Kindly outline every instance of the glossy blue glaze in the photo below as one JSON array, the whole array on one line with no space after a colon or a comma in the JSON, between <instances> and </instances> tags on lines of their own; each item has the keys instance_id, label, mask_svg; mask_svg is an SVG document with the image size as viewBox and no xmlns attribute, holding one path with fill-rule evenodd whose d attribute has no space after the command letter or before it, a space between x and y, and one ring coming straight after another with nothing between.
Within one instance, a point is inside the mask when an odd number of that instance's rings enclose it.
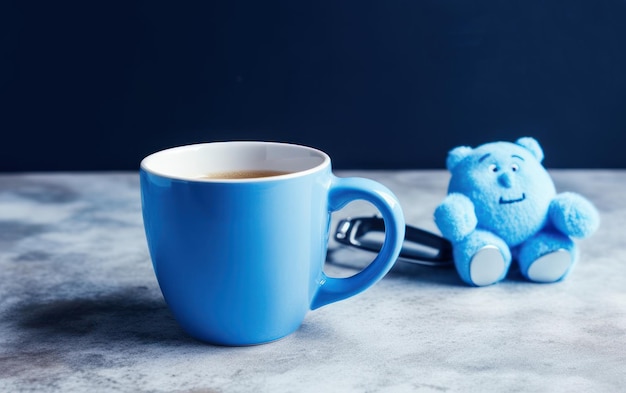
<instances>
[{"instance_id":1,"label":"glossy blue glaze","mask_svg":"<svg viewBox=\"0 0 626 393\"><path fill-rule=\"evenodd\" d=\"M404 219L398 202L390 191L378 183L365 179L334 177L329 164L300 174L276 177L259 181L231 182L208 182L167 177L141 168L140 173L144 224L154 270L164 297L178 322L189 335L207 342L224 345L251 345L276 340L294 331L299 327L308 311L359 293L383 277L392 266L398 255L404 235ZM352 277L345 279L327 277L323 271L330 224L330 213L354 199L367 199L380 210L388 227L386 242L377 258L363 271Z\"/></svg>"}]
</instances>

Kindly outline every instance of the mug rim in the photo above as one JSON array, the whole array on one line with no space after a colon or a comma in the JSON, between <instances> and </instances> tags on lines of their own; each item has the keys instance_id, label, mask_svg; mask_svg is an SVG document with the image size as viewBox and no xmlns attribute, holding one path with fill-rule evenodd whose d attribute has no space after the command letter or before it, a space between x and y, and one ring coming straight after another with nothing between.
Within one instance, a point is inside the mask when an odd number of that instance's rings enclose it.
<instances>
[{"instance_id":1,"label":"mug rim","mask_svg":"<svg viewBox=\"0 0 626 393\"><path fill-rule=\"evenodd\" d=\"M248 183L267 182L290 179L305 176L308 174L316 172L326 167L330 166L331 160L329 155L321 150L308 146L294 143L250 140L238 140L236 141L225 141L203 142L175 146L156 151L144 157L140 163L140 170L144 171L150 174L164 178L189 182L208 183ZM151 161L155 160L166 154L170 154L187 150L196 150L205 147L218 145L249 145L280 146L309 152L319 156L322 160L320 163L307 169L294 171L289 173L263 177L249 178L234 178L230 179L222 178L210 178L187 176L168 173L151 167Z\"/></svg>"}]
</instances>

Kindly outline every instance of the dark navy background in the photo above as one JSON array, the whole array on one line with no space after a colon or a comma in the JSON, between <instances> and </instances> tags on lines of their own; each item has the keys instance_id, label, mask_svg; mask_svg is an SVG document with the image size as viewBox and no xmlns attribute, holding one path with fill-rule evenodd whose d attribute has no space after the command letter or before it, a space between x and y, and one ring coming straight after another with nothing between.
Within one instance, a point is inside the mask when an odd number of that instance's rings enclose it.
<instances>
[{"instance_id":1,"label":"dark navy background","mask_svg":"<svg viewBox=\"0 0 626 393\"><path fill-rule=\"evenodd\" d=\"M493 140L513 140L521 136L535 136L544 146L547 167L626 167L626 0L516 1L410 0L400 1L221 1L196 2L154 1L133 2L87 1L2 1L0 7L0 171L63 170L136 170L143 155L175 145L214 140L255 139L284 141L312 145L331 153L335 168L443 168L447 151L457 145L474 145Z\"/></svg>"}]
</instances>

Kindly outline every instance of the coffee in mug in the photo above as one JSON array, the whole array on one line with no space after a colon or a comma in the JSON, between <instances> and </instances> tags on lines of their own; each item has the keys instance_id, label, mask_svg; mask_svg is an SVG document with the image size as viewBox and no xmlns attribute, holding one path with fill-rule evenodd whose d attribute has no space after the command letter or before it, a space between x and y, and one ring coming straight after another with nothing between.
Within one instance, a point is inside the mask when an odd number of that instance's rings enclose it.
<instances>
[{"instance_id":1,"label":"coffee in mug","mask_svg":"<svg viewBox=\"0 0 626 393\"><path fill-rule=\"evenodd\" d=\"M265 170L253 169L251 170L243 170L220 172L210 173L200 177L202 179L246 179L253 178L270 177L283 175L291 173L287 171Z\"/></svg>"}]
</instances>

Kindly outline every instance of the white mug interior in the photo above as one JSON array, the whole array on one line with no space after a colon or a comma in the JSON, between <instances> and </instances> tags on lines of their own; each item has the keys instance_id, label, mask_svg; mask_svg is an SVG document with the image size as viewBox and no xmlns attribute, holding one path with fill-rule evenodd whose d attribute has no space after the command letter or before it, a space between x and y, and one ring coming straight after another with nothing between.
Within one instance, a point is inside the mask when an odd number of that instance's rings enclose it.
<instances>
[{"instance_id":1,"label":"white mug interior","mask_svg":"<svg viewBox=\"0 0 626 393\"><path fill-rule=\"evenodd\" d=\"M142 160L141 168L146 171L164 177L176 179L196 181L231 181L235 182L248 181L262 181L282 177L300 176L309 172L318 170L331 164L328 154L314 148L293 144L273 142L241 141L230 142L214 142L180 146L153 153ZM283 172L287 174L272 177L233 179L216 179L206 178L209 174L228 172L255 171L259 170Z\"/></svg>"}]
</instances>

